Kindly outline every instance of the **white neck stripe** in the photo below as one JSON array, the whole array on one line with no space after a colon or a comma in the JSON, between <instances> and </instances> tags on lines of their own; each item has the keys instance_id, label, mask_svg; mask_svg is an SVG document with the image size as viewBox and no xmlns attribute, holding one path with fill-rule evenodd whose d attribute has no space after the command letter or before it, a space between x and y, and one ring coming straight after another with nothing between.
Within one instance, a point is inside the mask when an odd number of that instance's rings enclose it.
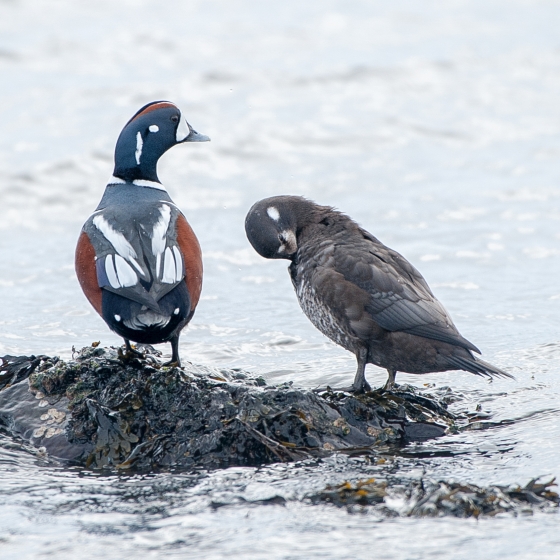
<instances>
[{"instance_id":1,"label":"white neck stripe","mask_svg":"<svg viewBox=\"0 0 560 560\"><path fill-rule=\"evenodd\" d=\"M121 178L112 176L108 182L108 185L118 184L132 184L136 186L147 187L152 188L166 192L165 188L162 184L158 182L141 179L134 180L132 183L129 183Z\"/></svg>"}]
</instances>

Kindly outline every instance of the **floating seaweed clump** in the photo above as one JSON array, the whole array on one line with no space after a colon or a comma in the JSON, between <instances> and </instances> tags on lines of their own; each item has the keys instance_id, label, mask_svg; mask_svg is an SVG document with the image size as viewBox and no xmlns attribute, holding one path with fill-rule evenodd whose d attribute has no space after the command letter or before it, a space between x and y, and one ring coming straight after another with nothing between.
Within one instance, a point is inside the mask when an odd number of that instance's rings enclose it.
<instances>
[{"instance_id":1,"label":"floating seaweed clump","mask_svg":"<svg viewBox=\"0 0 560 560\"><path fill-rule=\"evenodd\" d=\"M352 512L363 511L372 508L389 517L400 516L430 517L451 516L462 518L492 516L505 513L516 515L530 515L537 511L557 511L560 501L559 494L551 489L556 486L554 479L543 483L534 478L523 487L517 485L480 487L476 485L456 482L434 482L429 480L407 481L392 479L381 481L372 478L354 483L346 482L336 486L329 486L323 491L307 498L313 503L327 502L340 507L345 507Z\"/></svg>"},{"instance_id":2,"label":"floating seaweed clump","mask_svg":"<svg viewBox=\"0 0 560 560\"><path fill-rule=\"evenodd\" d=\"M236 370L219 370L188 364L182 368L163 367L156 353L148 348L143 356L124 355L121 350L93 345L81 350L69 361L43 356L18 357L4 356L0 369L0 419L13 435L45 449L51 457L67 460L93 468L148 469L201 466L212 468L233 465L256 465L324 456L335 451L347 453L371 453L380 446L395 445L441 436L454 425L455 419L444 404L410 389L388 392L380 390L357 396L328 390L319 394L287 384L268 387L264 380Z\"/></svg>"}]
</instances>

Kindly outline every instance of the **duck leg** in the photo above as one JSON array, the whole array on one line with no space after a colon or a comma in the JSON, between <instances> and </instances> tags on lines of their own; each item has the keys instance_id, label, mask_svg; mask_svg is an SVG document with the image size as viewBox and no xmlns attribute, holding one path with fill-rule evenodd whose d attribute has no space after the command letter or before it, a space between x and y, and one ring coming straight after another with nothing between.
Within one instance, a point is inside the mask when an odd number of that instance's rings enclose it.
<instances>
[{"instance_id":1,"label":"duck leg","mask_svg":"<svg viewBox=\"0 0 560 560\"><path fill-rule=\"evenodd\" d=\"M351 389L352 392L357 393L363 393L371 390L371 386L369 384L366 380L365 375L365 370L367 362L367 349L362 349L356 356L358 365L356 375L353 383Z\"/></svg>"},{"instance_id":2,"label":"duck leg","mask_svg":"<svg viewBox=\"0 0 560 560\"><path fill-rule=\"evenodd\" d=\"M335 388L332 390L351 393L355 393L359 394L371 391L371 387L365 378L365 368L367 364L367 349L362 349L356 356L358 365L356 375L353 383L350 387ZM312 390L315 392L320 393L330 389L330 387L325 388L318 388Z\"/></svg>"},{"instance_id":3,"label":"duck leg","mask_svg":"<svg viewBox=\"0 0 560 560\"><path fill-rule=\"evenodd\" d=\"M179 336L175 334L170 340L172 351L172 356L170 361L164 363L163 366L170 366L179 367L181 366L179 352Z\"/></svg>"},{"instance_id":4,"label":"duck leg","mask_svg":"<svg viewBox=\"0 0 560 560\"><path fill-rule=\"evenodd\" d=\"M125 343L126 353L126 355L131 356L135 356L140 358L144 358L145 356L143 353L133 348L130 342L130 340L126 339L124 339Z\"/></svg>"},{"instance_id":5,"label":"duck leg","mask_svg":"<svg viewBox=\"0 0 560 560\"><path fill-rule=\"evenodd\" d=\"M384 387L382 388L386 391L393 390L395 386L396 376L397 371L393 369L388 369L388 379Z\"/></svg>"}]
</instances>

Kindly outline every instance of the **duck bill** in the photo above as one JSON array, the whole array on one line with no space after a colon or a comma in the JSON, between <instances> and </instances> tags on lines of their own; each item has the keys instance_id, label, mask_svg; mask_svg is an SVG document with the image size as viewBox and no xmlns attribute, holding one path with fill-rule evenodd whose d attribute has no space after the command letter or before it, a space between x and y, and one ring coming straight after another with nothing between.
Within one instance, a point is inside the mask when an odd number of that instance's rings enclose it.
<instances>
[{"instance_id":1,"label":"duck bill","mask_svg":"<svg viewBox=\"0 0 560 560\"><path fill-rule=\"evenodd\" d=\"M191 130L191 134L190 134L185 138L184 142L206 142L212 140L207 136L199 133L192 129Z\"/></svg>"},{"instance_id":2,"label":"duck bill","mask_svg":"<svg viewBox=\"0 0 560 560\"><path fill-rule=\"evenodd\" d=\"M210 138L195 131L185 119L181 119L179 126L177 130L176 139L177 143L190 142L203 142L210 141Z\"/></svg>"}]
</instances>

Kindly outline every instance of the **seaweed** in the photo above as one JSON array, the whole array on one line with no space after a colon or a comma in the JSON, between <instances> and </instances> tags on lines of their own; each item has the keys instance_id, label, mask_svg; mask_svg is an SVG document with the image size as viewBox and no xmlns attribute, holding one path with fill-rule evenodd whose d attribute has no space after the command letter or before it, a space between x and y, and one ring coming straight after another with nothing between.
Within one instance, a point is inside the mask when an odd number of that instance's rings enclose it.
<instances>
[{"instance_id":1,"label":"seaweed","mask_svg":"<svg viewBox=\"0 0 560 560\"><path fill-rule=\"evenodd\" d=\"M46 356L4 356L0 365L0 423L9 435L35 447L40 455L85 468L127 472L166 470L205 470L233 466L257 466L282 462L314 463L320 476L322 460L335 453L360 457L354 460L376 465L380 476L333 485L298 498L312 504L326 504L347 509L351 513L374 513L383 517L414 516L478 518L500 515L528 515L538 511L558 511L559 495L553 490L554 480L541 483L537 477L525 485L483 487L465 482L405 478L395 462L392 467L384 457L407 457L406 444L467 430L482 429L481 419L490 426L489 415L481 412L453 414L446 407L457 398L448 389L440 389L437 396L403 384L391 391L377 390L358 395L328 389L318 392L296 388L290 383L269 387L263 379L237 370L213 369L188 363L181 368L168 367L160 363L159 354L149 346L129 355L120 348L101 348L96 343L77 352L68 361ZM284 505L287 499L276 496L269 504Z\"/></svg>"},{"instance_id":2,"label":"seaweed","mask_svg":"<svg viewBox=\"0 0 560 560\"><path fill-rule=\"evenodd\" d=\"M202 466L212 468L234 465L257 465L325 456L337 451L352 454L374 453L380 445L401 445L412 439L420 440L443 435L456 419L445 406L404 386L393 392L378 390L362 395L353 395L328 389L320 393L294 387L290 384L269 387L261 377L253 377L238 370L215 370L187 363L183 368L167 367L161 364L158 354L149 347L142 347L142 351L128 355L120 348L103 348L95 344L73 354L73 359L68 361L45 356L5 357L0 369L6 376L5 390L26 380L29 385L30 406L58 406L66 421L58 430L63 431L68 445L84 451L74 461L90 468L149 469ZM50 441L40 427L34 431L33 443L49 450ZM19 417L20 432L25 433L25 417ZM58 450L65 443L57 439Z\"/></svg>"},{"instance_id":3,"label":"seaweed","mask_svg":"<svg viewBox=\"0 0 560 560\"><path fill-rule=\"evenodd\" d=\"M344 507L353 513L377 510L385 516L430 517L451 516L465 518L493 517L500 514L520 515L532 515L535 511L556 512L560 503L560 496L551 489L556 486L554 478L544 483L535 478L522 487L518 485L506 486L494 485L483 487L470 483L443 481L433 481L429 479L411 480L404 480L393 478L378 481L372 478L361 481L346 482L333 486L328 486L321 492L306 497L313 503L329 503L339 507Z\"/></svg>"}]
</instances>

